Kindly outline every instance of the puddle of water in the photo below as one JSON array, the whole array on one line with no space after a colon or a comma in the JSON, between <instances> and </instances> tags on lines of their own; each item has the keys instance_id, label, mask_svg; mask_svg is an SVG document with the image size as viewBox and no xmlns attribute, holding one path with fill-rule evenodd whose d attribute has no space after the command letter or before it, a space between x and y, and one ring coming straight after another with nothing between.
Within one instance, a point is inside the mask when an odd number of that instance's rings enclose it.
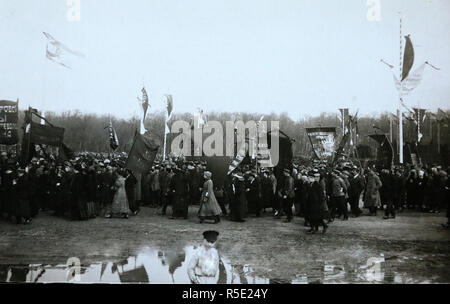
<instances>
[{"instance_id":1,"label":"puddle of water","mask_svg":"<svg viewBox=\"0 0 450 304\"><path fill-rule=\"evenodd\" d=\"M188 273L188 265L198 248L193 246L189 246L179 251L165 251L148 248L143 249L139 254L120 261L107 261L86 266L73 264L67 265L47 265L41 264L19 265L0 265L0 283L59 283L63 282L76 283L109 283L120 284L124 283L163 284L191 284ZM236 265L230 262L227 258L222 256L215 277L208 278L208 283L231 284L292 284L344 283L431 283L427 281L418 281L384 267L385 261L383 257L377 260L380 265L364 265L353 267L328 263L318 263L322 266L315 267L307 273L304 271L291 280L253 275L253 269L248 265Z\"/></svg>"}]
</instances>

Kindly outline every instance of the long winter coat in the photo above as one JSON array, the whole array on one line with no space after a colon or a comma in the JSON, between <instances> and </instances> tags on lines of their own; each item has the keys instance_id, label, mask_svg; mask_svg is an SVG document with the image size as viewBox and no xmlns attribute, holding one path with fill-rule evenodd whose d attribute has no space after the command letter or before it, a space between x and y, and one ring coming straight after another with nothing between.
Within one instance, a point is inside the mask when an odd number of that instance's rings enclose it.
<instances>
[{"instance_id":1,"label":"long winter coat","mask_svg":"<svg viewBox=\"0 0 450 304\"><path fill-rule=\"evenodd\" d=\"M380 179L375 173L372 172L368 174L366 189L364 197L364 207L367 208L373 207L377 207L381 206L381 202L379 190L382 186L382 183Z\"/></svg>"},{"instance_id":2,"label":"long winter coat","mask_svg":"<svg viewBox=\"0 0 450 304\"><path fill-rule=\"evenodd\" d=\"M204 183L201 197L200 208L198 213L200 217L214 216L221 215L222 213L221 209L214 194L213 186L213 182L209 179Z\"/></svg>"},{"instance_id":3,"label":"long winter coat","mask_svg":"<svg viewBox=\"0 0 450 304\"><path fill-rule=\"evenodd\" d=\"M325 183L322 179L320 182L314 182L308 186L308 215L308 219L315 221L329 218L327 203L326 204L326 198Z\"/></svg>"}]
</instances>

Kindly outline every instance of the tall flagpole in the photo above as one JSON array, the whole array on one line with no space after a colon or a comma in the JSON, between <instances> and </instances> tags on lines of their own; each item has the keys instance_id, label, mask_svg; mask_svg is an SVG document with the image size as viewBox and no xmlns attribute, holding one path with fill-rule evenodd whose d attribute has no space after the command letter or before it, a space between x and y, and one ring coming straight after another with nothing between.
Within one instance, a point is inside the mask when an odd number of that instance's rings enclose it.
<instances>
[{"instance_id":1,"label":"tall flagpole","mask_svg":"<svg viewBox=\"0 0 450 304\"><path fill-rule=\"evenodd\" d=\"M164 134L164 139L163 156L163 161L167 160L166 159L166 151L167 135L167 119L168 113L166 113L165 117Z\"/></svg>"},{"instance_id":2,"label":"tall flagpole","mask_svg":"<svg viewBox=\"0 0 450 304\"><path fill-rule=\"evenodd\" d=\"M390 130L389 132L391 144L393 140L393 124L392 113L390 113L390 118L389 116L390 122L389 121L390 125Z\"/></svg>"},{"instance_id":3,"label":"tall flagpole","mask_svg":"<svg viewBox=\"0 0 450 304\"><path fill-rule=\"evenodd\" d=\"M398 115L399 123L399 163L403 165L403 115L401 105L402 101L401 96L402 89L400 86L399 95ZM402 52L403 48L402 43L402 22L401 11L400 13L400 28L399 26L400 32L399 30L400 38L400 46L399 67L399 71L400 73L399 78L401 83L402 79Z\"/></svg>"}]
</instances>

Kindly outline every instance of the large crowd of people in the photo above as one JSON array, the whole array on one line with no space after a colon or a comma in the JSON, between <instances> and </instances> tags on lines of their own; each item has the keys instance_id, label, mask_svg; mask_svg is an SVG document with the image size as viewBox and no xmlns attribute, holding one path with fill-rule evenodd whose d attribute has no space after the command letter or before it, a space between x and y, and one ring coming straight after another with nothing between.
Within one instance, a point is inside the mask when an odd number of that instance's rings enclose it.
<instances>
[{"instance_id":1,"label":"large crowd of people","mask_svg":"<svg viewBox=\"0 0 450 304\"><path fill-rule=\"evenodd\" d=\"M321 227L324 234L330 223L337 219L346 220L363 215L376 216L381 209L384 213L383 219L393 219L404 209L435 213L446 210L449 218L450 168L445 170L440 166L405 166L378 170L370 166L364 169L349 162L342 162L332 167L322 163L311 165L292 164L288 169L256 168L249 164L240 166L230 174L222 178L223 182L214 184L213 173L207 170L207 161L187 161L180 158L156 159L149 173L137 176L125 168L126 154L110 155L83 153L68 161L58 161L52 158L35 158L23 169L11 156L3 151L0 163L0 211L2 219L21 224L28 224L41 212L51 212L56 216L79 220L99 217L110 218L114 217L127 218L131 215L138 215L142 206L160 208L160 215L166 215L167 207L171 206L171 219L187 219L189 206L198 205L198 216L201 223L210 220L217 224L222 218L241 223L249 216L261 217L271 213L274 218L290 223L295 215L304 218L304 225L310 227L308 233L317 233ZM368 212L360 210L360 199ZM449 228L448 222L442 225Z\"/></svg>"}]
</instances>

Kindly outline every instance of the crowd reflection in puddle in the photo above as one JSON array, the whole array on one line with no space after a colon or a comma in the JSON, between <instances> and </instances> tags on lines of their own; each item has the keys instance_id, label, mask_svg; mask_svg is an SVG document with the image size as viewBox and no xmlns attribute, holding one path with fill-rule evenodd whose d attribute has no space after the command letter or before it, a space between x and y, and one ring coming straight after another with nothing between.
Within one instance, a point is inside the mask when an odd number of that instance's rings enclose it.
<instances>
[{"instance_id":1,"label":"crowd reflection in puddle","mask_svg":"<svg viewBox=\"0 0 450 304\"><path fill-rule=\"evenodd\" d=\"M62 265L0 265L0 282L21 283L60 283L64 282L77 283L118 283L187 284L191 283L188 273L189 263L200 247L188 246L182 250L166 252L145 247L137 256L132 256L122 261L98 263L87 266L80 266L77 270L74 266ZM430 283L426 281L418 281L395 272L386 273L383 269L378 273L374 272L365 265L352 269L348 267L323 264L307 274L301 274L292 280L288 280L255 276L251 267L247 265L233 265L223 255L218 262L218 269L213 281L207 283L230 284L303 284L326 283Z\"/></svg>"}]
</instances>

